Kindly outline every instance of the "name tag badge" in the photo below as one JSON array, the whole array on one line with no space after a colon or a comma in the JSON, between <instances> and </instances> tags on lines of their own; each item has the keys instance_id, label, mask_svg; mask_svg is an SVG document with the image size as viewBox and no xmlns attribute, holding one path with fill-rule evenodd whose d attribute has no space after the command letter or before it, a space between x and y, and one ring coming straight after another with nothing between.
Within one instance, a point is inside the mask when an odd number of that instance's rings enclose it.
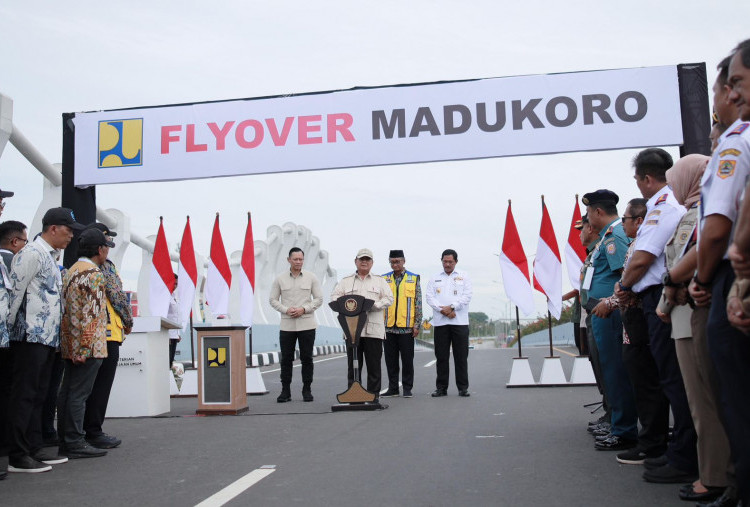
<instances>
[{"instance_id":1,"label":"name tag badge","mask_svg":"<svg viewBox=\"0 0 750 507\"><path fill-rule=\"evenodd\" d=\"M583 291L584 290L590 290L594 271L593 267L589 266L586 270L586 274L585 274L582 286Z\"/></svg>"}]
</instances>

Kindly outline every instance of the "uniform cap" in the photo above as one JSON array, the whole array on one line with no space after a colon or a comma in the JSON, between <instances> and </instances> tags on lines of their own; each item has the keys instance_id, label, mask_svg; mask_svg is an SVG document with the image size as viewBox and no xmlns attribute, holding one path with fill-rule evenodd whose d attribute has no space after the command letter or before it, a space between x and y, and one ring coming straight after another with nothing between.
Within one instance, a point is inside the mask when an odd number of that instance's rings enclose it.
<instances>
[{"instance_id":1,"label":"uniform cap","mask_svg":"<svg viewBox=\"0 0 750 507\"><path fill-rule=\"evenodd\" d=\"M583 204L587 206L599 203L610 203L617 204L619 201L619 196L615 193L609 190L604 189L600 189L593 192L588 193L583 196L582 200Z\"/></svg>"},{"instance_id":2,"label":"uniform cap","mask_svg":"<svg viewBox=\"0 0 750 507\"><path fill-rule=\"evenodd\" d=\"M68 208L60 207L48 209L42 220L42 225L64 225L76 230L84 230L86 227L82 224L76 221L72 210Z\"/></svg>"},{"instance_id":3,"label":"uniform cap","mask_svg":"<svg viewBox=\"0 0 750 507\"><path fill-rule=\"evenodd\" d=\"M79 237L79 247L86 246L107 246L112 248L116 245L111 241L107 240L103 232L96 228L92 227L82 231Z\"/></svg>"},{"instance_id":4,"label":"uniform cap","mask_svg":"<svg viewBox=\"0 0 750 507\"><path fill-rule=\"evenodd\" d=\"M361 248L357 253L355 259L359 259L363 257L368 257L372 259L374 258L371 250L366 248Z\"/></svg>"},{"instance_id":5,"label":"uniform cap","mask_svg":"<svg viewBox=\"0 0 750 507\"><path fill-rule=\"evenodd\" d=\"M104 224L99 222L99 223L90 224L87 228L94 228L99 230L105 234L106 236L115 237L117 236L117 233L113 231L107 226Z\"/></svg>"}]
</instances>

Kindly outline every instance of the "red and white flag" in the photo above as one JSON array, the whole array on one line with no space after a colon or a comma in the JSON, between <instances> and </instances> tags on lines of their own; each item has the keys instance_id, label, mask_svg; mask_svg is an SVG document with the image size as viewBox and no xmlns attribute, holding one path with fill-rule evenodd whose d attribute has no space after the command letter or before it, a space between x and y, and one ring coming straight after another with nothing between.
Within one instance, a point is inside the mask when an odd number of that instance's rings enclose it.
<instances>
[{"instance_id":1,"label":"red and white flag","mask_svg":"<svg viewBox=\"0 0 750 507\"><path fill-rule=\"evenodd\" d=\"M229 295L232 277L225 249L219 227L219 215L217 213L214 225L211 242L210 253L206 278L205 299L214 317L227 315L228 311Z\"/></svg>"},{"instance_id":2,"label":"red and white flag","mask_svg":"<svg viewBox=\"0 0 750 507\"><path fill-rule=\"evenodd\" d=\"M533 293L530 282L528 264L512 213L510 201L509 202L506 217L504 234L500 256L500 263L505 291L508 298L527 316L532 315L534 311Z\"/></svg>"},{"instance_id":3,"label":"red and white flag","mask_svg":"<svg viewBox=\"0 0 750 507\"><path fill-rule=\"evenodd\" d=\"M150 276L149 295L149 306L152 315L164 318L168 315L172 292L174 289L175 279L163 226L163 218L160 216L160 222L153 254Z\"/></svg>"},{"instance_id":4,"label":"red and white flag","mask_svg":"<svg viewBox=\"0 0 750 507\"><path fill-rule=\"evenodd\" d=\"M179 308L179 315L180 323L184 328L189 320L194 300L197 283L197 267L193 241L189 219L188 215L180 246L180 257L178 269L179 282L177 291Z\"/></svg>"},{"instance_id":5,"label":"red and white flag","mask_svg":"<svg viewBox=\"0 0 750 507\"><path fill-rule=\"evenodd\" d=\"M547 296L549 310L552 316L556 318L560 317L562 307L561 260L553 227L543 197L542 200L542 221L540 229L540 234L534 266L534 287Z\"/></svg>"},{"instance_id":6,"label":"red and white flag","mask_svg":"<svg viewBox=\"0 0 750 507\"><path fill-rule=\"evenodd\" d=\"M247 326L252 326L252 321L254 305L255 270L254 253L254 244L252 226L250 213L248 213L248 221L241 260L240 279L240 320L242 325Z\"/></svg>"},{"instance_id":7,"label":"red and white flag","mask_svg":"<svg viewBox=\"0 0 750 507\"><path fill-rule=\"evenodd\" d=\"M569 279L573 289L580 290L580 272L584 261L586 257L586 250L580 240L580 231L574 227L582 218L578 202L578 196L577 194L567 243L565 248L566 266Z\"/></svg>"}]
</instances>

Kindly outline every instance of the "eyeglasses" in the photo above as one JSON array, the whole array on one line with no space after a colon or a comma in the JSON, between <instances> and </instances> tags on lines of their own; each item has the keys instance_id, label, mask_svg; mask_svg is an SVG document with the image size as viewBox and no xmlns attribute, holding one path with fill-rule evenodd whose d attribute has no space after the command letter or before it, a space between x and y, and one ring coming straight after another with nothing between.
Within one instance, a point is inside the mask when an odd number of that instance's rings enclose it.
<instances>
[{"instance_id":1,"label":"eyeglasses","mask_svg":"<svg viewBox=\"0 0 750 507\"><path fill-rule=\"evenodd\" d=\"M1 201L0 202L0 210L3 210L6 204L5 202Z\"/></svg>"},{"instance_id":2,"label":"eyeglasses","mask_svg":"<svg viewBox=\"0 0 750 507\"><path fill-rule=\"evenodd\" d=\"M19 240L24 242L24 246L26 244L28 244L28 239L16 236L17 237L12 238L11 242L12 241Z\"/></svg>"},{"instance_id":3,"label":"eyeglasses","mask_svg":"<svg viewBox=\"0 0 750 507\"><path fill-rule=\"evenodd\" d=\"M622 220L624 221L628 219L637 220L635 219L642 218L643 217L635 216L621 216Z\"/></svg>"},{"instance_id":4,"label":"eyeglasses","mask_svg":"<svg viewBox=\"0 0 750 507\"><path fill-rule=\"evenodd\" d=\"M712 121L715 123L719 123L719 119L717 114L715 110L712 113Z\"/></svg>"}]
</instances>

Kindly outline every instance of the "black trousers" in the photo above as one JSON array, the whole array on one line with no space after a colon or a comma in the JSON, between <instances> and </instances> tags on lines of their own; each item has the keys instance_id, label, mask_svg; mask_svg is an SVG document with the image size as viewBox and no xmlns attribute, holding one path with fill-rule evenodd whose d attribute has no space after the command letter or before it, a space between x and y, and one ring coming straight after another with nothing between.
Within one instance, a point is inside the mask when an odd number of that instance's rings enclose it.
<instances>
[{"instance_id":1,"label":"black trousers","mask_svg":"<svg viewBox=\"0 0 750 507\"><path fill-rule=\"evenodd\" d=\"M414 370L413 362L414 356L414 338L412 333L387 333L384 345L384 354L389 383L389 389L398 391L399 387L399 379L400 369L399 358L403 369L402 382L404 390L410 390L413 388Z\"/></svg>"},{"instance_id":2,"label":"black trousers","mask_svg":"<svg viewBox=\"0 0 750 507\"><path fill-rule=\"evenodd\" d=\"M9 439L9 400L11 391L12 379L12 355L10 347L6 348L0 348L0 457L4 457L8 455L9 448L10 444ZM5 471L7 465L4 467L0 464L0 472Z\"/></svg>"},{"instance_id":3,"label":"black trousers","mask_svg":"<svg viewBox=\"0 0 750 507\"><path fill-rule=\"evenodd\" d=\"M361 337L359 343L357 350L357 357L359 372L361 377L363 362L363 356L367 370L367 383L366 390L374 394L378 397L381 389L381 364L383 348L383 340L377 338ZM353 349L347 340L348 385L351 386L355 378L354 374L353 353Z\"/></svg>"},{"instance_id":4,"label":"black trousers","mask_svg":"<svg viewBox=\"0 0 750 507\"><path fill-rule=\"evenodd\" d=\"M707 326L707 337L710 356L714 364L718 381L720 411L730 444L731 457L735 467L735 474L739 497L748 504L750 500L750 338L732 326L728 320L726 310L726 298L735 276L728 261L722 261L714 278L711 306Z\"/></svg>"},{"instance_id":5,"label":"black trousers","mask_svg":"<svg viewBox=\"0 0 750 507\"><path fill-rule=\"evenodd\" d=\"M64 364L60 353L56 351L53 363L47 392L42 411L42 435L45 440L56 438L55 419L57 401L59 390L64 368Z\"/></svg>"},{"instance_id":6,"label":"black trousers","mask_svg":"<svg viewBox=\"0 0 750 507\"><path fill-rule=\"evenodd\" d=\"M281 331L279 336L281 356L280 361L280 379L283 387L288 387L291 383L293 375L293 366L295 346L299 342L302 381L304 386L309 388L313 380L314 367L313 360L313 350L316 332L314 329L299 331Z\"/></svg>"},{"instance_id":7,"label":"black trousers","mask_svg":"<svg viewBox=\"0 0 750 507\"><path fill-rule=\"evenodd\" d=\"M638 436L638 447L650 457L660 456L666 451L669 426L669 403L661 387L657 365L651 353L649 345L648 326L642 309L638 307L631 307L622 312L622 317L624 328L630 343L622 345L622 357L634 391L636 408L641 426Z\"/></svg>"},{"instance_id":8,"label":"black trousers","mask_svg":"<svg viewBox=\"0 0 750 507\"><path fill-rule=\"evenodd\" d=\"M119 359L119 352L121 343L113 341L107 341L107 348L108 357L103 359L98 371L96 377L91 393L87 399L83 425L86 438L95 438L103 434L102 426L106 415L106 411L111 390L114 380Z\"/></svg>"},{"instance_id":9,"label":"black trousers","mask_svg":"<svg viewBox=\"0 0 750 507\"><path fill-rule=\"evenodd\" d=\"M178 345L179 340L175 339L170 339L169 342L169 369L171 369L173 364L176 353L177 343Z\"/></svg>"},{"instance_id":10,"label":"black trousers","mask_svg":"<svg viewBox=\"0 0 750 507\"><path fill-rule=\"evenodd\" d=\"M643 310L649 331L650 349L657 366L662 389L670 404L674 422L673 429L673 438L669 443L666 455L670 464L683 471L690 473L698 473L697 452L697 435L695 431L676 353L674 341L671 337L671 325L663 322L656 314L656 310L662 291L662 285L657 285L649 288L641 293Z\"/></svg>"},{"instance_id":11,"label":"black trousers","mask_svg":"<svg viewBox=\"0 0 750 507\"><path fill-rule=\"evenodd\" d=\"M12 341L11 345L13 360L13 378L9 403L10 447L9 457L12 462L25 456L36 454L43 446L43 442L41 429L42 411L48 388L50 376L55 355L55 349L42 344Z\"/></svg>"},{"instance_id":12,"label":"black trousers","mask_svg":"<svg viewBox=\"0 0 750 507\"><path fill-rule=\"evenodd\" d=\"M434 327L434 342L435 354L437 361L436 365L437 371L436 388L440 390L447 390L449 385L450 370L449 361L450 352L452 347L454 360L456 386L460 391L469 389L468 370L469 325L443 325Z\"/></svg>"},{"instance_id":13,"label":"black trousers","mask_svg":"<svg viewBox=\"0 0 750 507\"><path fill-rule=\"evenodd\" d=\"M58 436L61 448L74 449L84 444L85 433L83 427L83 423L86 407L86 401L90 394L103 359L88 357L85 363L75 364L69 359L64 359L64 373L58 400Z\"/></svg>"}]
</instances>

